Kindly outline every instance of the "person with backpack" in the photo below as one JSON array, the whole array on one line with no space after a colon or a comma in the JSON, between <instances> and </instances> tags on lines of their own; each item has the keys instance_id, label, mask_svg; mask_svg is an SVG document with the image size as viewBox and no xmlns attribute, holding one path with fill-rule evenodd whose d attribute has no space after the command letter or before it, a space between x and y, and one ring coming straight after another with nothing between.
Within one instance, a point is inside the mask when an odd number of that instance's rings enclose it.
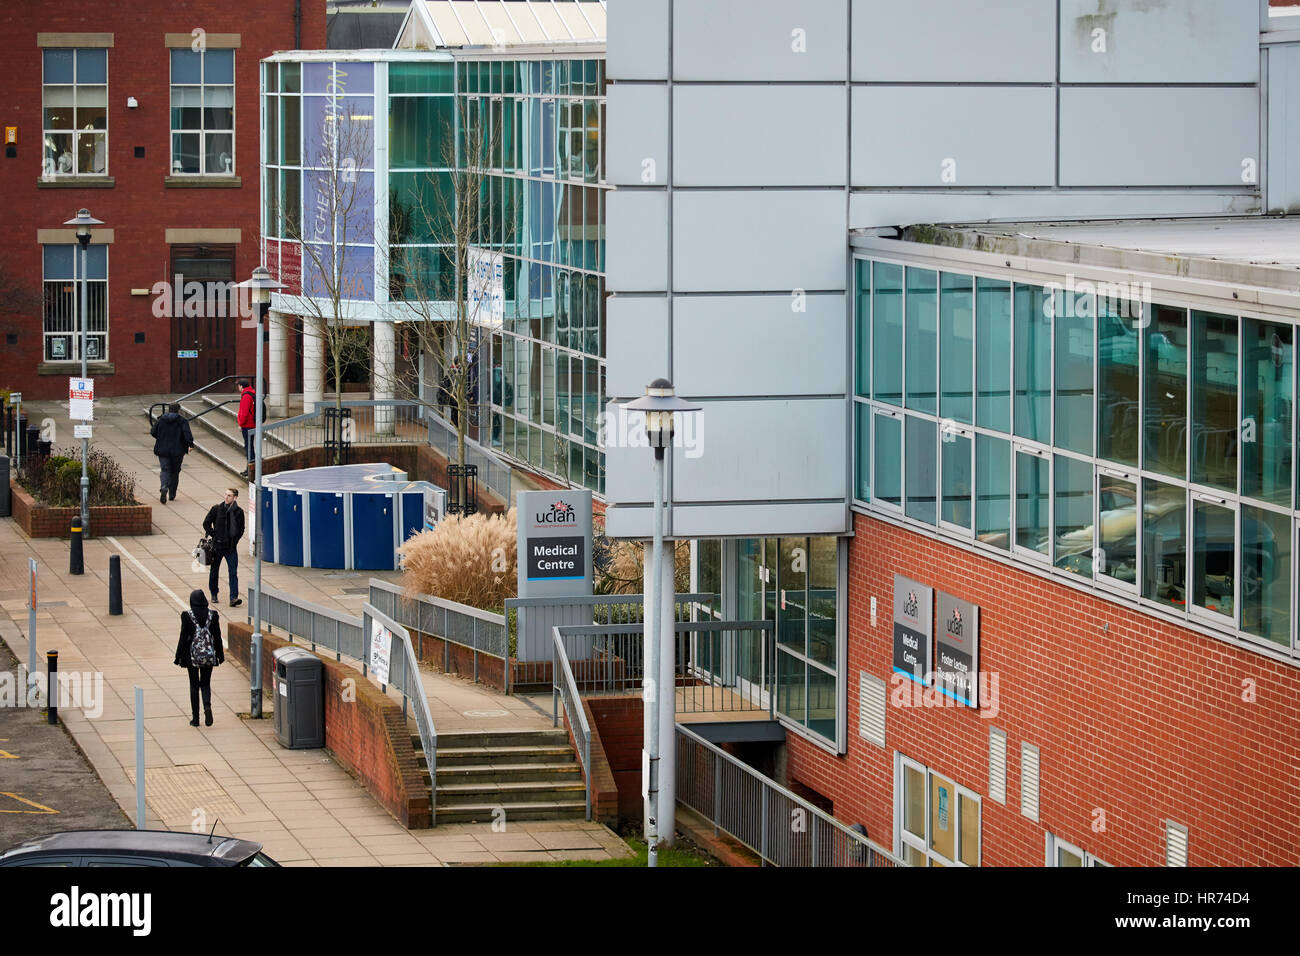
<instances>
[{"instance_id":1,"label":"person with backpack","mask_svg":"<svg viewBox=\"0 0 1300 956\"><path fill-rule=\"evenodd\" d=\"M188 669L192 718L189 725L197 727L199 723L199 701L201 692L206 727L213 724L210 681L213 668L223 663L225 659L217 612L210 609L202 589L192 591L190 598L190 610L181 613L181 629L173 664Z\"/></svg>"},{"instance_id":2,"label":"person with backpack","mask_svg":"<svg viewBox=\"0 0 1300 956\"><path fill-rule=\"evenodd\" d=\"M152 425L151 436L155 438L154 454L158 457L160 465L160 503L175 500L183 458L195 445L189 423L180 413L180 405L174 403L167 406L167 412Z\"/></svg>"},{"instance_id":3,"label":"person with backpack","mask_svg":"<svg viewBox=\"0 0 1300 956\"><path fill-rule=\"evenodd\" d=\"M229 605L237 608L242 602L238 586L238 556L237 547L244 534L245 526L245 516L238 503L239 490L233 488L227 488L223 502L213 506L204 518L203 531L211 539L209 585L213 604L219 602L219 570L222 559L226 561L229 577Z\"/></svg>"}]
</instances>

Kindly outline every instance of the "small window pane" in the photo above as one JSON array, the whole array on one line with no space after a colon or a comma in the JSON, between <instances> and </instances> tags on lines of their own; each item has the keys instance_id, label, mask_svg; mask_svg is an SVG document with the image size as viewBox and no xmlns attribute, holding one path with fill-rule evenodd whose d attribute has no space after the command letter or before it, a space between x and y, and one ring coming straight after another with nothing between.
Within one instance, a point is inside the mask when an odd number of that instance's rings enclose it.
<instances>
[{"instance_id":1,"label":"small window pane","mask_svg":"<svg viewBox=\"0 0 1300 956\"><path fill-rule=\"evenodd\" d=\"M1060 291L1056 293L1055 388L1055 446L1088 455L1093 453L1093 296Z\"/></svg>"},{"instance_id":2,"label":"small window pane","mask_svg":"<svg viewBox=\"0 0 1300 956\"><path fill-rule=\"evenodd\" d=\"M1046 555L1050 554L1050 532L1048 512L1050 493L1049 460L1017 451L1016 456L1016 545Z\"/></svg>"},{"instance_id":3,"label":"small window pane","mask_svg":"<svg viewBox=\"0 0 1300 956\"><path fill-rule=\"evenodd\" d=\"M942 473L942 521L968 529L972 527L972 440L962 434L941 434L940 446Z\"/></svg>"},{"instance_id":4,"label":"small window pane","mask_svg":"<svg viewBox=\"0 0 1300 956\"><path fill-rule=\"evenodd\" d=\"M1241 598L1242 604L1241 627L1248 632L1285 647L1291 644L1290 598L1292 575L1292 551L1291 546L1292 522L1289 516L1246 506L1241 508Z\"/></svg>"},{"instance_id":5,"label":"small window pane","mask_svg":"<svg viewBox=\"0 0 1300 956\"><path fill-rule=\"evenodd\" d=\"M174 133L173 138L172 154L173 158L173 173L198 173L200 169L200 152L201 134L197 133L187 134Z\"/></svg>"},{"instance_id":6,"label":"small window pane","mask_svg":"<svg viewBox=\"0 0 1300 956\"><path fill-rule=\"evenodd\" d=\"M1050 298L1041 287L1016 283L1015 288L1015 335L1014 354L1015 406L1014 415L1015 435L1044 443L1051 442L1051 381L1052 359Z\"/></svg>"},{"instance_id":7,"label":"small window pane","mask_svg":"<svg viewBox=\"0 0 1300 956\"><path fill-rule=\"evenodd\" d=\"M980 434L976 436L976 536L981 542L1006 550L1010 550L1011 506L1011 449L1009 441Z\"/></svg>"},{"instance_id":8,"label":"small window pane","mask_svg":"<svg viewBox=\"0 0 1300 956\"><path fill-rule=\"evenodd\" d=\"M925 776L923 772L906 764L903 769L903 827L905 831L923 840L925 836Z\"/></svg>"},{"instance_id":9,"label":"small window pane","mask_svg":"<svg viewBox=\"0 0 1300 956\"><path fill-rule=\"evenodd\" d=\"M858 500L871 501L871 448L870 429L871 409L867 404L859 403L855 405L855 440L856 444L855 463L855 496Z\"/></svg>"},{"instance_id":10,"label":"small window pane","mask_svg":"<svg viewBox=\"0 0 1300 956\"><path fill-rule=\"evenodd\" d=\"M1132 585L1136 584L1137 528L1137 490L1134 482L1099 473L1098 480L1098 508L1099 524L1097 566L1098 575L1104 575L1124 584Z\"/></svg>"},{"instance_id":11,"label":"small window pane","mask_svg":"<svg viewBox=\"0 0 1300 956\"><path fill-rule=\"evenodd\" d=\"M173 130L201 130L202 114L202 87L171 87L171 122Z\"/></svg>"},{"instance_id":12,"label":"small window pane","mask_svg":"<svg viewBox=\"0 0 1300 956\"><path fill-rule=\"evenodd\" d=\"M43 50L43 61L44 69L43 82L48 83L58 83L69 84L74 82L74 63L75 51L71 49L58 48Z\"/></svg>"},{"instance_id":13,"label":"small window pane","mask_svg":"<svg viewBox=\"0 0 1300 956\"><path fill-rule=\"evenodd\" d=\"M956 788L950 781L936 774L931 773L930 812L930 848L948 860L954 860L956 856L957 813Z\"/></svg>"},{"instance_id":14,"label":"small window pane","mask_svg":"<svg viewBox=\"0 0 1300 956\"><path fill-rule=\"evenodd\" d=\"M907 295L906 300L906 371L907 407L937 415L937 351L938 345L937 302L937 272L909 267L906 270Z\"/></svg>"},{"instance_id":15,"label":"small window pane","mask_svg":"<svg viewBox=\"0 0 1300 956\"><path fill-rule=\"evenodd\" d=\"M937 520L937 426L933 421L908 416L906 420L906 516L934 525Z\"/></svg>"},{"instance_id":16,"label":"small window pane","mask_svg":"<svg viewBox=\"0 0 1300 956\"><path fill-rule=\"evenodd\" d=\"M1233 584L1236 566L1236 515L1233 510L1210 503L1193 501L1192 598L1194 606L1220 614L1231 620L1234 616L1234 592Z\"/></svg>"},{"instance_id":17,"label":"small window pane","mask_svg":"<svg viewBox=\"0 0 1300 956\"><path fill-rule=\"evenodd\" d=\"M1238 346L1237 319L1231 316L1193 311L1191 315L1193 328L1192 419L1191 480L1230 492L1237 490L1238 436L1237 420Z\"/></svg>"},{"instance_id":18,"label":"small window pane","mask_svg":"<svg viewBox=\"0 0 1300 956\"><path fill-rule=\"evenodd\" d=\"M211 173L229 175L233 173L233 135L229 133L208 133L206 137L205 164L204 172Z\"/></svg>"},{"instance_id":19,"label":"small window pane","mask_svg":"<svg viewBox=\"0 0 1300 956\"><path fill-rule=\"evenodd\" d=\"M855 329L856 363L855 394L862 397L870 397L871 371L870 361L871 351L870 277L871 263L865 260L858 260L854 262L857 285L855 301Z\"/></svg>"},{"instance_id":20,"label":"small window pane","mask_svg":"<svg viewBox=\"0 0 1300 956\"><path fill-rule=\"evenodd\" d=\"M204 87L203 96L204 118L204 128L210 130L233 130L233 112L234 100L233 87Z\"/></svg>"},{"instance_id":21,"label":"small window pane","mask_svg":"<svg viewBox=\"0 0 1300 956\"><path fill-rule=\"evenodd\" d=\"M1142 538L1143 560L1143 596L1182 610L1186 605L1187 533L1186 522L1186 491L1182 488L1151 480L1143 480L1143 525Z\"/></svg>"},{"instance_id":22,"label":"small window pane","mask_svg":"<svg viewBox=\"0 0 1300 956\"><path fill-rule=\"evenodd\" d=\"M196 51L180 49L173 49L171 53L171 64L172 68L171 79L172 84L198 84L202 82L202 54Z\"/></svg>"},{"instance_id":23,"label":"small window pane","mask_svg":"<svg viewBox=\"0 0 1300 956\"><path fill-rule=\"evenodd\" d=\"M77 49L76 54L76 80L78 84L94 83L103 84L107 83L107 49Z\"/></svg>"},{"instance_id":24,"label":"small window pane","mask_svg":"<svg viewBox=\"0 0 1300 956\"><path fill-rule=\"evenodd\" d=\"M979 802L963 794L959 796L960 820L960 862L968 866L978 866L980 861L981 806Z\"/></svg>"},{"instance_id":25,"label":"small window pane","mask_svg":"<svg viewBox=\"0 0 1300 956\"><path fill-rule=\"evenodd\" d=\"M1103 298L1098 300L1098 388L1097 453L1099 457L1136 467L1138 463L1138 438L1140 431L1139 392L1139 324L1142 307L1140 303Z\"/></svg>"},{"instance_id":26,"label":"small window pane","mask_svg":"<svg viewBox=\"0 0 1300 956\"><path fill-rule=\"evenodd\" d=\"M1245 319L1243 323L1244 375L1242 383L1242 493L1274 504L1289 505L1291 500L1291 477L1293 454L1292 429L1294 425L1294 339L1292 326Z\"/></svg>"},{"instance_id":27,"label":"small window pane","mask_svg":"<svg viewBox=\"0 0 1300 956\"><path fill-rule=\"evenodd\" d=\"M976 285L977 361L976 382L977 387L976 408L977 423L981 426L1008 433L1011 425L1010 374L1011 348L1011 291L1009 282L979 278Z\"/></svg>"},{"instance_id":28,"label":"small window pane","mask_svg":"<svg viewBox=\"0 0 1300 956\"><path fill-rule=\"evenodd\" d=\"M973 286L971 276L943 273L941 277L940 306L940 386L942 390L939 415L966 424L973 424L973 365L974 331Z\"/></svg>"},{"instance_id":29,"label":"small window pane","mask_svg":"<svg viewBox=\"0 0 1300 956\"><path fill-rule=\"evenodd\" d=\"M875 419L875 455L874 459L875 473L875 500L899 507L901 503L902 421L891 416L876 414Z\"/></svg>"},{"instance_id":30,"label":"small window pane","mask_svg":"<svg viewBox=\"0 0 1300 956\"><path fill-rule=\"evenodd\" d=\"M807 655L814 661L833 668L837 663L837 645L836 632L838 577L837 538L828 536L813 537L808 540L809 555L808 632Z\"/></svg>"},{"instance_id":31,"label":"small window pane","mask_svg":"<svg viewBox=\"0 0 1300 956\"><path fill-rule=\"evenodd\" d=\"M234 51L229 49L207 50L204 56L204 84L234 84Z\"/></svg>"},{"instance_id":32,"label":"small window pane","mask_svg":"<svg viewBox=\"0 0 1300 956\"><path fill-rule=\"evenodd\" d=\"M836 739L837 691L837 683L835 675L814 667L808 666L808 691L807 726L809 730L829 740Z\"/></svg>"},{"instance_id":33,"label":"small window pane","mask_svg":"<svg viewBox=\"0 0 1300 956\"><path fill-rule=\"evenodd\" d=\"M902 406L903 308L903 267L884 263L875 263L873 279L873 393L876 400L898 406Z\"/></svg>"},{"instance_id":34,"label":"small window pane","mask_svg":"<svg viewBox=\"0 0 1300 956\"><path fill-rule=\"evenodd\" d=\"M1160 305L1152 305L1152 322L1143 331L1145 364L1144 377L1144 468L1178 478L1186 478L1188 335L1186 310Z\"/></svg>"},{"instance_id":35,"label":"small window pane","mask_svg":"<svg viewBox=\"0 0 1300 956\"><path fill-rule=\"evenodd\" d=\"M72 280L74 276L74 245L69 245L43 245L44 275L44 280Z\"/></svg>"},{"instance_id":36,"label":"small window pane","mask_svg":"<svg viewBox=\"0 0 1300 956\"><path fill-rule=\"evenodd\" d=\"M1092 578L1093 550L1093 463L1057 455L1055 459L1055 490L1054 498L1056 549L1055 562L1056 566L1084 577Z\"/></svg>"}]
</instances>

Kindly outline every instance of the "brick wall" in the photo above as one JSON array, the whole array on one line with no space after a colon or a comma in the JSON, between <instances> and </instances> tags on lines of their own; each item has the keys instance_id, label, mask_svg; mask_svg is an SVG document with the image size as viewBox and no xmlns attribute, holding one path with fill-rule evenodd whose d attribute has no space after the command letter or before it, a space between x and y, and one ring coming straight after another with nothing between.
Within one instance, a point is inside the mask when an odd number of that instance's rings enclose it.
<instances>
[{"instance_id":1,"label":"brick wall","mask_svg":"<svg viewBox=\"0 0 1300 956\"><path fill-rule=\"evenodd\" d=\"M1116 866L1164 865L1166 818L1189 826L1189 865L1298 865L1300 849L1300 669L883 522L855 514L849 561L847 755L837 757L792 733L788 741L788 775L833 800L836 816L847 823L864 822L873 838L887 847L893 843L894 753L902 753L982 796L982 860L985 865L1043 865L1048 831ZM883 751L857 735L859 674L863 670L888 680L892 666L892 591L895 571L980 605L980 671L997 675L997 714L986 719L968 708L900 706L891 689ZM1020 744L1040 747L1040 823L1020 814ZM989 726L1007 731L1008 758L1006 806L989 800ZM878 598L877 626L870 626L870 597Z\"/></svg>"},{"instance_id":2,"label":"brick wall","mask_svg":"<svg viewBox=\"0 0 1300 956\"><path fill-rule=\"evenodd\" d=\"M351 667L324 657L325 745L337 762L352 774L380 804L402 824L411 829L432 827L429 789L425 786L401 707ZM252 629L242 621L229 621L227 625L227 656L249 670ZM273 652L285 646L303 647L273 635L263 634L262 687L272 689Z\"/></svg>"},{"instance_id":3,"label":"brick wall","mask_svg":"<svg viewBox=\"0 0 1300 956\"><path fill-rule=\"evenodd\" d=\"M583 700L583 707L591 733L590 750L591 767L589 771L592 809L592 819L616 829L620 821L620 795L588 700ZM582 759L567 713L562 716L564 726L569 735L569 744Z\"/></svg>"},{"instance_id":4,"label":"brick wall","mask_svg":"<svg viewBox=\"0 0 1300 956\"><path fill-rule=\"evenodd\" d=\"M585 701L593 731L599 733L604 753L618 792L618 814L621 820L640 824L643 814L643 802L641 794L641 756L644 745L643 711L640 695L626 697L590 698Z\"/></svg>"},{"instance_id":5,"label":"brick wall","mask_svg":"<svg viewBox=\"0 0 1300 956\"><path fill-rule=\"evenodd\" d=\"M53 508L38 504L15 480L10 479L12 517L30 538L53 537L69 538L71 534L70 530L81 514L78 507L61 507ZM130 506L91 506L90 513L91 537L149 535L153 533L152 508L148 505Z\"/></svg>"},{"instance_id":6,"label":"brick wall","mask_svg":"<svg viewBox=\"0 0 1300 956\"><path fill-rule=\"evenodd\" d=\"M476 678L474 651L466 646L445 640L437 636L411 630L411 635L419 660L433 664L436 670L471 680ZM505 692L505 665L500 658L480 653L477 659L477 681L498 691Z\"/></svg>"},{"instance_id":7,"label":"brick wall","mask_svg":"<svg viewBox=\"0 0 1300 956\"><path fill-rule=\"evenodd\" d=\"M17 311L0 316L0 333L17 337L0 352L0 386L22 390L29 401L63 397L68 374L80 374L78 365L42 376L36 368L43 359L41 305L42 252L37 229L58 229L83 206L115 232L109 255L109 360L113 369L94 372L97 393L106 396L170 390L172 351L192 344L172 341L172 319L154 316L155 295L132 295L170 278L170 248L165 238L166 228L241 229L234 257L235 281L246 279L259 261L259 61L275 51L294 48L294 0L270 0L237 4L221 0L133 0L129 3L105 3L100 0L62 0L58 3L7 3L0 6L0 57L6 68L6 94L0 108L3 125L18 127L18 141L13 158L0 154L0 193L6 198L6 243L0 266L29 297ZM165 33L239 34L242 42L235 55L235 188L175 188L163 184L170 171L170 62ZM115 44L108 51L108 111L107 172L114 182L99 186L37 184L42 171L42 58L37 33L112 32ZM305 1L301 4L303 49L325 48L325 3ZM255 332L229 318L235 351L232 373L254 367ZM128 108L127 97L135 97L138 107Z\"/></svg>"}]
</instances>

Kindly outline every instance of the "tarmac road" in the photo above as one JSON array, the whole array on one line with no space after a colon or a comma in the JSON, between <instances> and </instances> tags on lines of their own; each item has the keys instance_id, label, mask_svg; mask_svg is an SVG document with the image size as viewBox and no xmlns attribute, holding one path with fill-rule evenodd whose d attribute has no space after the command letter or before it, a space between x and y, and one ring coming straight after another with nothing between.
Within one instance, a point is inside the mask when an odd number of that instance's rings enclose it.
<instances>
[{"instance_id":1,"label":"tarmac road","mask_svg":"<svg viewBox=\"0 0 1300 956\"><path fill-rule=\"evenodd\" d=\"M47 723L45 710L27 707L0 706L0 853L18 843L57 831L98 828L130 828L132 824L61 724L53 727ZM17 681L19 663L5 643L0 640L0 672L5 680Z\"/></svg>"}]
</instances>

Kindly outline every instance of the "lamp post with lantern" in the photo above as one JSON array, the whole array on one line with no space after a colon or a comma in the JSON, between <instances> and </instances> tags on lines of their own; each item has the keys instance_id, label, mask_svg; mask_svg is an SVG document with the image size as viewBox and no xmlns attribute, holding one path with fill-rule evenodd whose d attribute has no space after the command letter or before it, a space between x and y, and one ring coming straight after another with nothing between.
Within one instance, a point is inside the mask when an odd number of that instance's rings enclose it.
<instances>
[{"instance_id":1,"label":"lamp post with lantern","mask_svg":"<svg viewBox=\"0 0 1300 956\"><path fill-rule=\"evenodd\" d=\"M80 248L81 280L79 307L81 322L80 348L81 378L85 380L88 376L87 354L88 346L88 248L90 244L92 227L104 224L101 220L92 217L86 208L81 208L75 218L66 221L64 225L75 226L77 242ZM81 527L83 536L89 533L89 502L88 454L89 438L82 437L82 475L80 485Z\"/></svg>"}]
</instances>

